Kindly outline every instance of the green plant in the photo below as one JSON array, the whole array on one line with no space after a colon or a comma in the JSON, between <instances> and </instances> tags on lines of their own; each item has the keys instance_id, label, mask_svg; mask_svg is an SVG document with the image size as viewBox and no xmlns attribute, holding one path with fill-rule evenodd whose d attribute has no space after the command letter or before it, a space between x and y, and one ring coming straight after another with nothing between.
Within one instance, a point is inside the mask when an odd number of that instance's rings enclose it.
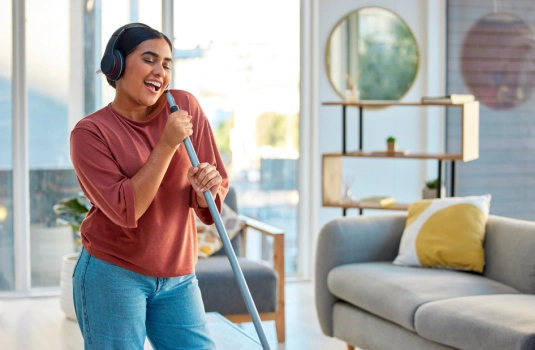
<instances>
[{"instance_id":1,"label":"green plant","mask_svg":"<svg viewBox=\"0 0 535 350\"><path fill-rule=\"evenodd\" d=\"M60 200L57 204L52 207L54 211L58 217L59 220L71 225L73 232L79 233L80 226L82 222L85 218L88 212L91 207L91 203L89 201L81 191L77 195L70 197L65 198Z\"/></svg>"},{"instance_id":2,"label":"green plant","mask_svg":"<svg viewBox=\"0 0 535 350\"><path fill-rule=\"evenodd\" d=\"M438 186L438 180L436 177L435 179L426 181L426 183L425 184L428 189L436 189Z\"/></svg>"},{"instance_id":3,"label":"green plant","mask_svg":"<svg viewBox=\"0 0 535 350\"><path fill-rule=\"evenodd\" d=\"M396 142L396 141L395 137L391 136L390 136L385 140L390 143L391 142Z\"/></svg>"}]
</instances>

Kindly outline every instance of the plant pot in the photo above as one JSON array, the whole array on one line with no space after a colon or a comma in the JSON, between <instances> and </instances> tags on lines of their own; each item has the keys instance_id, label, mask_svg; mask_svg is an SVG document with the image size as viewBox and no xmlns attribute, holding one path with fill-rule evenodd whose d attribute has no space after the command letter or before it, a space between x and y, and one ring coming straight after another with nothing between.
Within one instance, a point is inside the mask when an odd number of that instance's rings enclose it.
<instances>
[{"instance_id":1,"label":"plant pot","mask_svg":"<svg viewBox=\"0 0 535 350\"><path fill-rule=\"evenodd\" d=\"M61 269L60 290L60 306L63 311L66 315L67 319L74 321L77 321L77 319L74 308L73 294L72 279L73 272L79 256L79 253L72 253L64 256L63 257Z\"/></svg>"},{"instance_id":2,"label":"plant pot","mask_svg":"<svg viewBox=\"0 0 535 350\"><path fill-rule=\"evenodd\" d=\"M60 268L63 255L74 252L74 243L72 237L72 230L70 226L46 227L40 224L33 224L30 226L31 246L31 267L32 285L42 287L57 286L60 280Z\"/></svg>"},{"instance_id":3,"label":"plant pot","mask_svg":"<svg viewBox=\"0 0 535 350\"><path fill-rule=\"evenodd\" d=\"M397 148L396 142L387 142L387 151L390 152L394 152L398 149Z\"/></svg>"},{"instance_id":4,"label":"plant pot","mask_svg":"<svg viewBox=\"0 0 535 350\"><path fill-rule=\"evenodd\" d=\"M422 199L432 199L437 198L437 190L436 188L432 189L425 187L422 190ZM444 198L445 196L445 188L443 187L442 186L440 194L440 198Z\"/></svg>"}]
</instances>

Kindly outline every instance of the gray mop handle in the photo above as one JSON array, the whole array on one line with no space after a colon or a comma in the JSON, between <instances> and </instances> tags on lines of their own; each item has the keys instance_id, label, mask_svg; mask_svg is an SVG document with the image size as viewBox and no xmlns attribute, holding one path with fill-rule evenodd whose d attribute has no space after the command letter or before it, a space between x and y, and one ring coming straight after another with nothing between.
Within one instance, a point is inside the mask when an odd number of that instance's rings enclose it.
<instances>
[{"instance_id":1,"label":"gray mop handle","mask_svg":"<svg viewBox=\"0 0 535 350\"><path fill-rule=\"evenodd\" d=\"M212 217L221 239L229 261L233 270L237 283L249 313L253 321L257 333L259 337L264 350L271 350L258 313L239 264L218 210L214 200L209 190L203 193L205 199ZM184 144L191 162L194 167L199 166L199 161L193 146L189 137L184 138ZM179 110L170 92L166 91L166 97L170 105L170 109L172 113Z\"/></svg>"}]
</instances>

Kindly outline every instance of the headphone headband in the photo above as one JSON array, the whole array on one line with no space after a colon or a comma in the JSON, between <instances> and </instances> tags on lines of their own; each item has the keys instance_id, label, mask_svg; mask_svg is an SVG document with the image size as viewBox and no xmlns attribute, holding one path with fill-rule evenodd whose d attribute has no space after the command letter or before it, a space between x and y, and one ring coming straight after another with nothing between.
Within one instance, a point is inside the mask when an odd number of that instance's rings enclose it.
<instances>
[{"instance_id":1,"label":"headphone headband","mask_svg":"<svg viewBox=\"0 0 535 350\"><path fill-rule=\"evenodd\" d=\"M115 49L115 46L120 36L128 29L137 27L150 28L150 27L144 24L140 23L131 23L123 26L119 28L114 32L109 40L107 45L103 56L101 62L101 69L102 73L106 75L109 80L115 81L119 79L122 75L124 70L124 58L121 52Z\"/></svg>"}]
</instances>

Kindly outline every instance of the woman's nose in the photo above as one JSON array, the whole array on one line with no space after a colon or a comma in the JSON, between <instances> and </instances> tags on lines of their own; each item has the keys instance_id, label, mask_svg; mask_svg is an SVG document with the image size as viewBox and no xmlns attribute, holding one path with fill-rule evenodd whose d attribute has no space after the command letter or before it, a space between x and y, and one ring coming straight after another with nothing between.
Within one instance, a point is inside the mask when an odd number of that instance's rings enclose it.
<instances>
[{"instance_id":1,"label":"woman's nose","mask_svg":"<svg viewBox=\"0 0 535 350\"><path fill-rule=\"evenodd\" d=\"M155 75L160 76L165 76L165 68L160 64L155 64L153 67L153 71Z\"/></svg>"}]
</instances>

